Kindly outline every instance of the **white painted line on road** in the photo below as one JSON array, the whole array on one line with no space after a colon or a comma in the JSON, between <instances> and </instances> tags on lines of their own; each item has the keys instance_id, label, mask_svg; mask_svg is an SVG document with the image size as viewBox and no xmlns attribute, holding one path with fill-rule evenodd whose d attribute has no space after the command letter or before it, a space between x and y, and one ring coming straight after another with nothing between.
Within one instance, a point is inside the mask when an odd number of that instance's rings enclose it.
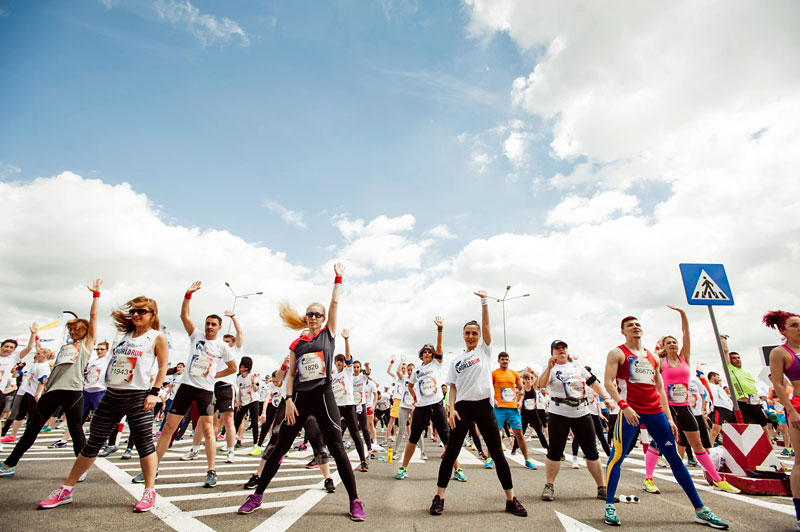
<instances>
[{"instance_id":1,"label":"white painted line on road","mask_svg":"<svg viewBox=\"0 0 800 532\"><path fill-rule=\"evenodd\" d=\"M203 487L204 483L202 482L187 482L183 483L161 484L157 483L155 487L159 490L168 489L196 488ZM317 472L317 475L305 475L285 476L281 477L275 476L271 482L278 482L298 480L306 480L319 475ZM218 480L217 485L232 485L243 484L241 479L236 480ZM186 478L187 475L165 475L163 478ZM159 480L163 477L159 476Z\"/></svg>"},{"instance_id":2,"label":"white painted line on road","mask_svg":"<svg viewBox=\"0 0 800 532\"><path fill-rule=\"evenodd\" d=\"M245 497L253 493L253 490L237 490L239 491L206 493L161 497L162 500L173 502L196 500L232 497ZM275 488L267 488L264 493L273 493L295 491L319 488L320 483L313 484L290 486Z\"/></svg>"},{"instance_id":3,"label":"white painted line on road","mask_svg":"<svg viewBox=\"0 0 800 532\"><path fill-rule=\"evenodd\" d=\"M564 526L565 530L569 532L599 532L598 530L586 524L576 520L557 511L555 513L561 522L562 526Z\"/></svg>"}]
</instances>

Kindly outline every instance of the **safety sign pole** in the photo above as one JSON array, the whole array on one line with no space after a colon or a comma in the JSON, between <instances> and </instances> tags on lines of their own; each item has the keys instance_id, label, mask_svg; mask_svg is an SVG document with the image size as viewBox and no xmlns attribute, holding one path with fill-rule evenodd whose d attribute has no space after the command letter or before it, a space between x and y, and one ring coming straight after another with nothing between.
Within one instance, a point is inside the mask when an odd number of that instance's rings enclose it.
<instances>
[{"instance_id":1,"label":"safety sign pole","mask_svg":"<svg viewBox=\"0 0 800 532\"><path fill-rule=\"evenodd\" d=\"M730 390L734 398L736 396L732 381L731 375L728 366L728 361L723 348L721 338L712 305L708 305L708 309L721 358L723 370ZM743 423L743 417L738 405L738 400L733 400L733 408L738 423Z\"/></svg>"}]
</instances>

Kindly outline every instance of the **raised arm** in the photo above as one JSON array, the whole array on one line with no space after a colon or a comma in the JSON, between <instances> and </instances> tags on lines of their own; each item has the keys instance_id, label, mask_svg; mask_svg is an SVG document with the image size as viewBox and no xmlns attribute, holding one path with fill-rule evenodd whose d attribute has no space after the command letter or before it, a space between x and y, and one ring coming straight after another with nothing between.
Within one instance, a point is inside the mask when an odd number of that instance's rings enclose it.
<instances>
[{"instance_id":1,"label":"raised arm","mask_svg":"<svg viewBox=\"0 0 800 532\"><path fill-rule=\"evenodd\" d=\"M97 319L101 286L103 282L101 279L96 279L91 286L86 287L93 293L93 297L89 315L88 331L83 340L83 344L90 352L96 340L97 334Z\"/></svg>"},{"instance_id":2,"label":"raised arm","mask_svg":"<svg viewBox=\"0 0 800 532\"><path fill-rule=\"evenodd\" d=\"M20 351L19 358L21 360L30 353L30 352L38 342L38 338L37 334L38 330L38 325L35 321L30 327L30 337L27 346Z\"/></svg>"},{"instance_id":3,"label":"raised arm","mask_svg":"<svg viewBox=\"0 0 800 532\"><path fill-rule=\"evenodd\" d=\"M339 294L342 281L342 276L345 269L344 265L340 263L334 264L335 277L336 275L331 299L328 310L327 328L333 336L336 332L338 310Z\"/></svg>"},{"instance_id":4,"label":"raised arm","mask_svg":"<svg viewBox=\"0 0 800 532\"><path fill-rule=\"evenodd\" d=\"M401 380L403 379L402 366L405 361L405 355L401 356L400 362L397 367L396 372L396 378Z\"/></svg>"},{"instance_id":5,"label":"raised arm","mask_svg":"<svg viewBox=\"0 0 800 532\"><path fill-rule=\"evenodd\" d=\"M346 329L342 329L342 336L345 341L345 360L347 364L350 364L352 359L350 348L349 339L349 331Z\"/></svg>"},{"instance_id":6,"label":"raised arm","mask_svg":"<svg viewBox=\"0 0 800 532\"><path fill-rule=\"evenodd\" d=\"M548 385L550 378L550 374L552 369L556 363L557 359L557 355L550 355L552 356L548 359L548 363L536 381L537 388L544 388Z\"/></svg>"},{"instance_id":7,"label":"raised arm","mask_svg":"<svg viewBox=\"0 0 800 532\"><path fill-rule=\"evenodd\" d=\"M193 294L201 288L201 281L194 281L186 291L183 301L182 301L180 317L186 331L190 335L195 331L195 327L190 317L190 301Z\"/></svg>"},{"instance_id":8,"label":"raised arm","mask_svg":"<svg viewBox=\"0 0 800 532\"><path fill-rule=\"evenodd\" d=\"M392 371L392 367L395 361L393 355L392 357L386 371L389 376L393 378L395 377L395 375Z\"/></svg>"},{"instance_id":9,"label":"raised arm","mask_svg":"<svg viewBox=\"0 0 800 532\"><path fill-rule=\"evenodd\" d=\"M678 312L681 318L682 337L682 345L680 353L683 357L688 365L691 354L691 346L689 324L686 312L681 308L674 306L669 306L667 307Z\"/></svg>"},{"instance_id":10,"label":"raised arm","mask_svg":"<svg viewBox=\"0 0 800 532\"><path fill-rule=\"evenodd\" d=\"M490 326L488 306L488 300L487 293L482 290L473 293L481 298L482 314L482 335L484 342L487 346L491 344L492 339L490 330Z\"/></svg>"},{"instance_id":11,"label":"raised arm","mask_svg":"<svg viewBox=\"0 0 800 532\"><path fill-rule=\"evenodd\" d=\"M721 343L727 364L730 364L730 353L728 343L727 341L729 337L729 335L725 334L724 335L720 335Z\"/></svg>"},{"instance_id":12,"label":"raised arm","mask_svg":"<svg viewBox=\"0 0 800 532\"><path fill-rule=\"evenodd\" d=\"M225 316L230 318L233 324L234 328L236 332L235 341L235 347L242 349L243 343L243 336L241 328L239 323L232 311L226 310L224 313Z\"/></svg>"},{"instance_id":13,"label":"raised arm","mask_svg":"<svg viewBox=\"0 0 800 532\"><path fill-rule=\"evenodd\" d=\"M435 357L438 359L440 364L442 363L443 353L442 341L443 337L443 319L441 316L435 316L434 321L437 327L437 340Z\"/></svg>"}]
</instances>

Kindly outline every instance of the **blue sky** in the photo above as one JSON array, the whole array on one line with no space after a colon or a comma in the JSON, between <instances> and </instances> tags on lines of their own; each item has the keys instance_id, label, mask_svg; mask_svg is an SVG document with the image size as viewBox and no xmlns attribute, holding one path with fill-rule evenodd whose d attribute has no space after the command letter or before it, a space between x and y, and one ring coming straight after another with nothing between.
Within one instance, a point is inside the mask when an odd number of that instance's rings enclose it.
<instances>
[{"instance_id":1,"label":"blue sky","mask_svg":"<svg viewBox=\"0 0 800 532\"><path fill-rule=\"evenodd\" d=\"M507 36L479 40L467 34L468 15L458 2L421 3L417 10L376 2L193 2L200 13L234 20L247 36L204 42L184 25L160 18L151 2L85 2L5 2L0 23L0 67L6 80L0 87L0 99L5 102L0 120L0 160L22 169L17 180L52 175L64 169L111 183L128 182L162 208L162 216L179 224L204 228L225 228L245 239L288 252L290 261L321 261L328 258L325 247L341 238L329 220L338 213L366 219L414 213L417 232L448 221L457 239L442 244L445 251L453 251L471 239L506 231L540 230L545 208L554 201L551 192L533 193L532 180L570 166L548 157L549 135L539 120L512 108L508 90L515 77L531 69L535 53L522 54ZM523 119L536 138L529 147L529 163L519 170L502 158L481 173L470 161L471 141L458 141L460 135L477 136L514 118ZM307 229L290 226L262 204L268 199L301 214Z\"/></svg>"}]
</instances>

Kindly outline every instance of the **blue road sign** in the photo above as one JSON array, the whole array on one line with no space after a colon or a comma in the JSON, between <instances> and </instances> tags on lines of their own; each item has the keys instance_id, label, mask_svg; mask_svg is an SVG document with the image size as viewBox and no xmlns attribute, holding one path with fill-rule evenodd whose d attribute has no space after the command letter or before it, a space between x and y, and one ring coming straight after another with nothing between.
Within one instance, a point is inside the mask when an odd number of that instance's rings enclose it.
<instances>
[{"instance_id":1,"label":"blue road sign","mask_svg":"<svg viewBox=\"0 0 800 532\"><path fill-rule=\"evenodd\" d=\"M687 264L683 263L679 265L687 298L688 304L693 305L734 305L733 295L724 268L723 264Z\"/></svg>"}]
</instances>

